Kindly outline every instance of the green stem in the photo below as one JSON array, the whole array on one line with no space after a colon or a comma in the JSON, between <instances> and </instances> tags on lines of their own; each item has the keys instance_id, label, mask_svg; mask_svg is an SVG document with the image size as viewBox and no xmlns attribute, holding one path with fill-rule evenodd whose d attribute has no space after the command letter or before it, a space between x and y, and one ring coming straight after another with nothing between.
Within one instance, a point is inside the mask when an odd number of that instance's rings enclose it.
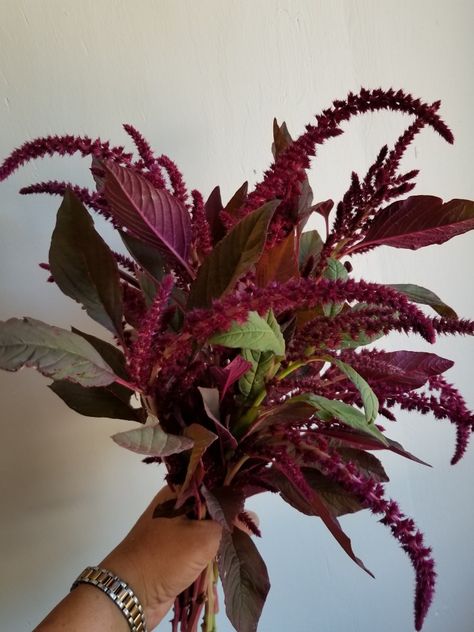
<instances>
[{"instance_id":1,"label":"green stem","mask_svg":"<svg viewBox=\"0 0 474 632\"><path fill-rule=\"evenodd\" d=\"M215 598L216 594L215 586L216 586L218 576L216 560L214 560L208 565L207 572L207 577L206 596L204 620L202 627L202 632L217 632L216 621L217 603Z\"/></svg>"},{"instance_id":2,"label":"green stem","mask_svg":"<svg viewBox=\"0 0 474 632\"><path fill-rule=\"evenodd\" d=\"M251 457L247 455L245 455L238 461L237 462L227 474L224 482L224 486L230 485L230 484L235 476L241 468L244 463Z\"/></svg>"}]
</instances>

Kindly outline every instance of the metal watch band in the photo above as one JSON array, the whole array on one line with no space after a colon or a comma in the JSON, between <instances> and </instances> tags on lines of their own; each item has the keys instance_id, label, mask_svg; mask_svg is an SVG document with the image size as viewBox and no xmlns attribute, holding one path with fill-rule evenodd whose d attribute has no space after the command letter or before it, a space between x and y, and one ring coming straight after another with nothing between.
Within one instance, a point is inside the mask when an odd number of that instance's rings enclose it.
<instances>
[{"instance_id":1,"label":"metal watch band","mask_svg":"<svg viewBox=\"0 0 474 632\"><path fill-rule=\"evenodd\" d=\"M131 588L122 580L107 570L97 567L87 567L72 584L71 591L81 583L94 585L108 595L121 611L127 620L130 628L130 632L146 632L146 626L144 616L143 609L138 599Z\"/></svg>"}]
</instances>

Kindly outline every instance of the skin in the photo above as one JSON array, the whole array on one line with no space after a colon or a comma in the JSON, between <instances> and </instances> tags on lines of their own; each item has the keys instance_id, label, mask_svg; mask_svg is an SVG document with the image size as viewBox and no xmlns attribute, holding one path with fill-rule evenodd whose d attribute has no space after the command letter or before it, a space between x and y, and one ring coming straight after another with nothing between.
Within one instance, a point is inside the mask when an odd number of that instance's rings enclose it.
<instances>
[{"instance_id":1,"label":"skin","mask_svg":"<svg viewBox=\"0 0 474 632\"><path fill-rule=\"evenodd\" d=\"M153 519L152 515L156 505L174 497L166 486L153 500L126 537L98 566L107 569L128 583L143 605L148 630L153 630L169 611L177 595L193 583L216 555L221 537L221 527L214 520L196 521L181 517L170 519L163 518ZM67 595L36 628L33 632L57 632L61 631L76 632L126 632L129 628L126 619L110 598L99 589L91 585L81 584Z\"/></svg>"}]
</instances>

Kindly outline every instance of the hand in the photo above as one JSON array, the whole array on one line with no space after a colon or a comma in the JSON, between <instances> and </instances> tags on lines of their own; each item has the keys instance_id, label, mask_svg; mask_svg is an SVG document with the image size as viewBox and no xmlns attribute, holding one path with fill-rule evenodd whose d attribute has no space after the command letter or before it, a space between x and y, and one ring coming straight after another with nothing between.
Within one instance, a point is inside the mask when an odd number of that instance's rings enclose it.
<instances>
[{"instance_id":1,"label":"hand","mask_svg":"<svg viewBox=\"0 0 474 632\"><path fill-rule=\"evenodd\" d=\"M153 512L157 505L174 497L171 490L167 486L158 493L127 536L99 565L109 570L127 582L135 592L143 605L148 628L152 630L165 615L172 605L176 596L193 583L217 553L221 536L221 528L216 522L207 520L202 521L190 520L184 517L153 519Z\"/></svg>"},{"instance_id":2,"label":"hand","mask_svg":"<svg viewBox=\"0 0 474 632\"><path fill-rule=\"evenodd\" d=\"M192 584L217 554L221 536L221 527L215 522L206 520L200 521L180 517L171 519L161 518L153 519L153 512L157 505L174 497L169 488L165 487L157 495L125 538L99 565L115 574L128 584L136 594L144 608L147 626L150 631L160 622L172 605L176 596ZM128 623L112 600L96 587L81 583L57 605L37 628L34 632L58 632L66 630L70 632L125 632L128 628Z\"/></svg>"}]
</instances>

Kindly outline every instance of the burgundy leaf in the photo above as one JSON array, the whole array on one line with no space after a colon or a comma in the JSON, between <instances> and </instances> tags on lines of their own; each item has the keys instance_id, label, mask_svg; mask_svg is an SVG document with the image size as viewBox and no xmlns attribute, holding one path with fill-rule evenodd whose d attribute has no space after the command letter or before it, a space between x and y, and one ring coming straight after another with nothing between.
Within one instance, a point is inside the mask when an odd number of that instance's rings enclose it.
<instances>
[{"instance_id":1,"label":"burgundy leaf","mask_svg":"<svg viewBox=\"0 0 474 632\"><path fill-rule=\"evenodd\" d=\"M244 182L238 190L234 194L225 207L224 212L234 218L238 218L240 210L242 209L246 201L248 192L248 182Z\"/></svg>"},{"instance_id":2,"label":"burgundy leaf","mask_svg":"<svg viewBox=\"0 0 474 632\"><path fill-rule=\"evenodd\" d=\"M369 452L352 448L339 448L338 451L345 461L354 463L360 473L378 482L386 482L390 480L381 462L374 455Z\"/></svg>"},{"instance_id":3,"label":"burgundy leaf","mask_svg":"<svg viewBox=\"0 0 474 632\"><path fill-rule=\"evenodd\" d=\"M289 235L272 248L264 251L256 266L256 282L259 287L265 287L272 282L284 282L292 278L299 278L297 243L295 229Z\"/></svg>"},{"instance_id":4,"label":"burgundy leaf","mask_svg":"<svg viewBox=\"0 0 474 632\"><path fill-rule=\"evenodd\" d=\"M220 420L219 393L216 388L211 388L197 387L202 397L204 408L207 415L214 423L216 428L217 433L224 444L229 447L233 448L237 448L237 441L230 431L228 429Z\"/></svg>"},{"instance_id":5,"label":"burgundy leaf","mask_svg":"<svg viewBox=\"0 0 474 632\"><path fill-rule=\"evenodd\" d=\"M217 439L216 435L203 426L197 423L193 423L184 430L184 438L191 439L193 444L186 473L185 480L181 488L178 498L177 508L186 500L186 493L196 470L200 462L202 457L209 446Z\"/></svg>"},{"instance_id":6,"label":"burgundy leaf","mask_svg":"<svg viewBox=\"0 0 474 632\"><path fill-rule=\"evenodd\" d=\"M278 201L271 201L251 213L235 225L232 229L215 247L201 265L196 279L192 285L188 301L188 310L197 307L208 307L212 304L212 300L220 297L234 288L235 284L240 277L251 269L254 264L258 261L264 249L269 223L279 203Z\"/></svg>"},{"instance_id":7,"label":"burgundy leaf","mask_svg":"<svg viewBox=\"0 0 474 632\"><path fill-rule=\"evenodd\" d=\"M466 232L474 228L474 201L455 199L443 204L440 198L433 196L411 196L404 200L395 202L380 211L372 222L364 239L346 252L355 252L382 245L415 250L433 244L442 244L455 236Z\"/></svg>"},{"instance_id":8,"label":"burgundy leaf","mask_svg":"<svg viewBox=\"0 0 474 632\"><path fill-rule=\"evenodd\" d=\"M327 222L331 211L334 205L334 201L330 199L317 203L311 207L311 211L317 213L323 217L326 222Z\"/></svg>"},{"instance_id":9,"label":"burgundy leaf","mask_svg":"<svg viewBox=\"0 0 474 632\"><path fill-rule=\"evenodd\" d=\"M225 234L225 228L220 218L220 213L223 209L220 191L220 187L216 186L212 191L204 206L205 213L211 232L214 245L223 238Z\"/></svg>"},{"instance_id":10,"label":"burgundy leaf","mask_svg":"<svg viewBox=\"0 0 474 632\"><path fill-rule=\"evenodd\" d=\"M243 509L244 505L244 495L242 491L226 486L209 491L204 485L201 488L201 492L206 502L207 508L212 519L219 523L228 531L232 531L235 519Z\"/></svg>"},{"instance_id":11,"label":"burgundy leaf","mask_svg":"<svg viewBox=\"0 0 474 632\"><path fill-rule=\"evenodd\" d=\"M266 566L250 536L239 529L234 529L232 533L223 532L218 558L219 574L221 578L224 592L226 611L228 617L237 632L256 632L259 619L270 587L270 583Z\"/></svg>"},{"instance_id":12,"label":"burgundy leaf","mask_svg":"<svg viewBox=\"0 0 474 632\"><path fill-rule=\"evenodd\" d=\"M53 232L49 254L49 265L54 280L63 293L83 305L89 316L121 338L123 334L122 327L123 309L118 267L113 254L105 242L95 229L93 220L80 200L72 191L67 190L57 214L56 226Z\"/></svg>"},{"instance_id":13,"label":"burgundy leaf","mask_svg":"<svg viewBox=\"0 0 474 632\"><path fill-rule=\"evenodd\" d=\"M85 416L98 418L102 417L127 420L142 421L141 409L134 408L128 403L133 392L118 384L113 383L107 386L97 387L84 387L79 384L63 380L58 380L47 386L61 398L68 407Z\"/></svg>"},{"instance_id":14,"label":"burgundy leaf","mask_svg":"<svg viewBox=\"0 0 474 632\"><path fill-rule=\"evenodd\" d=\"M241 355L237 355L230 363L223 368L219 367L211 367L211 373L215 378L219 386L220 394L220 398L223 399L229 387L241 378L251 367L251 363L244 359Z\"/></svg>"},{"instance_id":15,"label":"burgundy leaf","mask_svg":"<svg viewBox=\"0 0 474 632\"><path fill-rule=\"evenodd\" d=\"M304 513L312 513L309 515L319 516L333 536L342 548L351 559L366 572L373 577L373 574L355 554L352 548L351 540L342 529L338 521L331 512L321 497L308 483L305 478L305 483L311 491L311 497L306 498L297 481L291 479L287 470L280 469L278 459L274 465L279 471L282 476L290 483L291 487L285 486L284 498L292 487L291 493L292 505L296 507ZM275 482L270 478L270 484ZM302 508L296 506L299 502ZM280 489L278 482L275 486Z\"/></svg>"},{"instance_id":16,"label":"burgundy leaf","mask_svg":"<svg viewBox=\"0 0 474 632\"><path fill-rule=\"evenodd\" d=\"M379 381L396 385L406 385L412 388L418 388L424 385L430 377L443 373L454 365L453 361L441 357L433 353L423 352L405 351L381 352L376 356L376 363L372 366L357 366L357 369L371 384Z\"/></svg>"},{"instance_id":17,"label":"burgundy leaf","mask_svg":"<svg viewBox=\"0 0 474 632\"><path fill-rule=\"evenodd\" d=\"M378 442L367 435L358 432L335 429L328 429L323 427L318 431L323 435L337 439L342 446L359 449L368 450L379 450L384 449L389 450L417 463L430 467L430 465L404 449L402 445L384 435L388 446L383 446Z\"/></svg>"},{"instance_id":18,"label":"burgundy leaf","mask_svg":"<svg viewBox=\"0 0 474 632\"><path fill-rule=\"evenodd\" d=\"M170 256L184 268L190 276L194 276L188 262L188 257L191 235L191 220L184 204L164 190L154 188L150 182L133 170L124 168L110 161L106 161L98 165L105 173L103 193L109 205L112 214L116 221L128 230L132 235L146 243L155 247L166 255Z\"/></svg>"}]
</instances>

